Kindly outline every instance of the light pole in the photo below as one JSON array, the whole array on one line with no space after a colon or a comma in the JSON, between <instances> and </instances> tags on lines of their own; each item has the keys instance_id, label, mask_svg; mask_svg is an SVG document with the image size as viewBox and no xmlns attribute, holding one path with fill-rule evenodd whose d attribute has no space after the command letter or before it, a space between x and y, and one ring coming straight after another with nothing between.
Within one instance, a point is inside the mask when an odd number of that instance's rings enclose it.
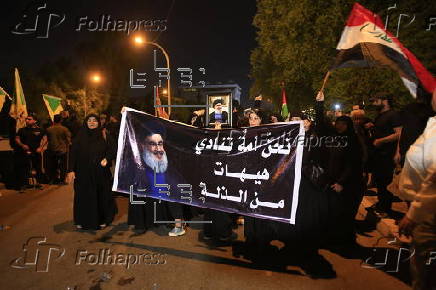
<instances>
[{"instance_id":1,"label":"light pole","mask_svg":"<svg viewBox=\"0 0 436 290\"><path fill-rule=\"evenodd\" d=\"M101 79L101 75L98 73L92 73L91 75L90 73L89 81L96 84L100 83L102 78ZM89 82L85 82L84 97L84 108L85 118L87 115L87 93L88 87L87 83Z\"/></svg>"},{"instance_id":2,"label":"light pole","mask_svg":"<svg viewBox=\"0 0 436 290\"><path fill-rule=\"evenodd\" d=\"M144 44L150 44L159 48L164 55L165 57L168 71L167 88L168 108L168 115L172 114L171 113L171 94L170 75L170 63L169 56L165 49L157 43L150 41L146 41L145 37L140 36L136 36L135 35L134 40L135 45L140 46Z\"/></svg>"}]
</instances>

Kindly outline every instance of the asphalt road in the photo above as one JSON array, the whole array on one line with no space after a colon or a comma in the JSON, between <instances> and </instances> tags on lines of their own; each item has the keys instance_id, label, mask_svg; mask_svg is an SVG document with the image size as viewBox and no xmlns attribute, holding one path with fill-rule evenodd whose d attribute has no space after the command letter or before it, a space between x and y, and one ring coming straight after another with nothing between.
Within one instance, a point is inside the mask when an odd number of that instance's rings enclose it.
<instances>
[{"instance_id":1,"label":"asphalt road","mask_svg":"<svg viewBox=\"0 0 436 290\"><path fill-rule=\"evenodd\" d=\"M191 226L185 236L174 238L167 236L165 227L137 236L126 226L127 214L127 198L116 197L119 210L113 225L101 231L93 232L79 232L74 229L72 219L72 203L73 195L72 186L45 186L43 190L29 190L23 194L8 190L2 189L0 184L0 224L12 226L7 230L0 230L0 289L263 289L393 289L398 290L411 288L407 283L407 265L401 261L400 270L396 271L396 266L398 247L389 253L390 264L385 266L376 265L369 260L379 261L386 251L388 239L380 239L378 232L361 221L362 233L357 239L365 253L345 256L321 249L320 254L330 263L338 276L332 279L312 279L305 274L298 265L292 265L283 270L267 267L256 266L243 258L234 256L234 249L231 245L221 246L206 243L200 239L201 226ZM236 230L239 242L243 240L243 226ZM371 253L377 253L374 257Z\"/></svg>"}]
</instances>

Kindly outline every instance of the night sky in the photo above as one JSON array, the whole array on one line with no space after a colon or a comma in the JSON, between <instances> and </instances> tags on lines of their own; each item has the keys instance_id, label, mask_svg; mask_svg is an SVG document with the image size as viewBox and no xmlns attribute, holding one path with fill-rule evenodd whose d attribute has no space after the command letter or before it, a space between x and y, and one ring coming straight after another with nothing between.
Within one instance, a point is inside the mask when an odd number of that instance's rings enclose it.
<instances>
[{"instance_id":1,"label":"night sky","mask_svg":"<svg viewBox=\"0 0 436 290\"><path fill-rule=\"evenodd\" d=\"M227 0L213 1L191 0L161 0L157 1L131 0L122 1L116 0L38 1L47 4L47 10L53 13L65 14L65 21L57 27L50 29L48 39L37 39L34 34L30 35L16 35L11 33L12 28L21 21L25 10L33 1L15 1L2 1L2 16L0 20L0 34L2 38L0 49L0 85L11 91L13 67L18 67L23 74L30 70L36 72L44 63L53 61L62 56L70 57L78 44L91 38L102 32L75 31L80 17L86 16L90 19L97 19L101 14L111 15L112 19L123 19L127 20L142 19L167 19L167 30L160 33L156 32L146 33L147 37L159 43L169 52L171 58L172 78L178 67L190 67L195 69L199 67L205 67L207 72L205 80L209 82L227 82L231 80L239 84L243 88L242 95L247 97L250 84L248 76L250 67L249 60L251 50L255 47L255 30L252 23L256 10L256 0L243 0L237 1ZM120 38L126 37L126 33L119 32ZM22 83L25 91L26 84Z\"/></svg>"}]
</instances>

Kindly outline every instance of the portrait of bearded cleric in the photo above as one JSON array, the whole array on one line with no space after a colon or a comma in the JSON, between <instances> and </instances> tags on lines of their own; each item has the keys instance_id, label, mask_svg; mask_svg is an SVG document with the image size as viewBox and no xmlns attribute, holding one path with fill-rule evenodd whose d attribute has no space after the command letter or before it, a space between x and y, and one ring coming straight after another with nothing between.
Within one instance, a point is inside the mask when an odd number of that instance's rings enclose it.
<instances>
[{"instance_id":1,"label":"portrait of bearded cleric","mask_svg":"<svg viewBox=\"0 0 436 290\"><path fill-rule=\"evenodd\" d=\"M168 160L167 155L164 148L164 142L161 134L156 133L146 137L144 146L144 150L142 155L142 159L145 163L148 168L154 169L157 173L162 174L160 173L165 173L168 167Z\"/></svg>"},{"instance_id":2,"label":"portrait of bearded cleric","mask_svg":"<svg viewBox=\"0 0 436 290\"><path fill-rule=\"evenodd\" d=\"M138 194L143 194L163 199L171 197L173 199L180 195L177 185L183 183L181 178L177 171L171 168L171 163L168 158L165 146L165 142L166 134L165 129L158 120L146 122L142 126L144 129L145 134L136 137L138 150L141 157L136 167L134 178L133 187L134 192Z\"/></svg>"}]
</instances>

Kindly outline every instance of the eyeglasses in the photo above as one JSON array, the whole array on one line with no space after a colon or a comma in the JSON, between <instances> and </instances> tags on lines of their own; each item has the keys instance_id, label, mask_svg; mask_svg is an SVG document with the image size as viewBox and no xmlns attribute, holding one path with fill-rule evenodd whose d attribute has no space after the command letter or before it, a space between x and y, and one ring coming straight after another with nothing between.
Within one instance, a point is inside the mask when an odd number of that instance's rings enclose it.
<instances>
[{"instance_id":1,"label":"eyeglasses","mask_svg":"<svg viewBox=\"0 0 436 290\"><path fill-rule=\"evenodd\" d=\"M163 147L163 141L161 141L157 143L155 142L148 142L148 145L154 147Z\"/></svg>"}]
</instances>

